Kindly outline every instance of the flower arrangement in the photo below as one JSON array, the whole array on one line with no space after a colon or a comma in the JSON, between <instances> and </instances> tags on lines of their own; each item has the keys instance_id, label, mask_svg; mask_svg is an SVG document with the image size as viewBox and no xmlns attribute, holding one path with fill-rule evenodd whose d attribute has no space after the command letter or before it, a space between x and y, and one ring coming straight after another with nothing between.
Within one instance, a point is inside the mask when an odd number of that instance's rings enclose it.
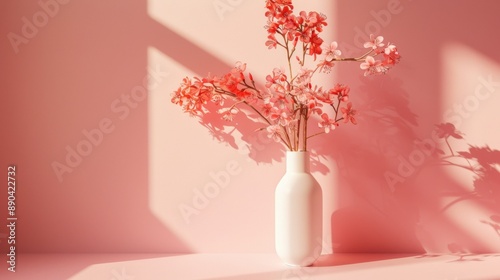
<instances>
[{"instance_id":1,"label":"flower arrangement","mask_svg":"<svg viewBox=\"0 0 500 280\"><path fill-rule=\"evenodd\" d=\"M268 36L265 45L270 49L283 49L286 55L287 70L276 68L266 77L265 86L258 87L251 73L246 73L246 64L238 61L232 70L223 76L215 76L184 78L179 88L173 93L172 102L182 107L184 111L193 116L201 116L206 113L208 103L215 104L222 119L231 122L237 114L245 113L247 117L263 124L262 130L266 130L270 138L282 143L291 151L307 151L307 139L332 131L343 122L356 124L356 111L349 99L350 87L339 83L328 89L312 84L312 78L319 73L328 74L337 62L351 61L359 62L365 76L385 73L401 60L396 45L389 43L385 44L382 36L370 35L370 41L364 44L367 52L358 57L343 57L336 41L324 47L324 42L320 35L327 23L324 15L314 11L310 12L301 11L298 15L294 14L293 0L266 0L266 11ZM308 126L313 120L322 131L312 134L308 134ZM306 67L306 59L312 61L313 68ZM258 118L251 117L251 112L257 113ZM324 105L331 108L324 111Z\"/></svg>"}]
</instances>

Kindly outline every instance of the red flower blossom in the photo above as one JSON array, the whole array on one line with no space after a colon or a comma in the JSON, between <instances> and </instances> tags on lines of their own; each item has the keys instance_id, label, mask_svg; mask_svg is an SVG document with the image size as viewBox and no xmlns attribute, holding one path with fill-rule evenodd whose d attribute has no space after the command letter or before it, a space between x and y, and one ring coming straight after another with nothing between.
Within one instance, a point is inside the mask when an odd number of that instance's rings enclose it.
<instances>
[{"instance_id":1,"label":"red flower blossom","mask_svg":"<svg viewBox=\"0 0 500 280\"><path fill-rule=\"evenodd\" d=\"M347 85L339 84L328 90L315 83L314 78L321 73L329 73L335 63L343 61L358 61L365 75L385 73L400 61L400 55L395 45L383 43L384 37L371 34L370 40L363 45L369 49L367 53L356 57L343 57L335 40L324 47L321 33L327 24L326 16L315 11L295 13L291 0L266 0L267 34L265 45L270 49L284 49L286 53L286 69L274 68L271 74L265 76L265 86L261 87L251 74L246 72L246 64L239 62L229 71L223 75L198 78L184 78L179 87L173 92L171 101L181 107L183 111L198 117L211 112L217 112L223 120L233 121L240 112L248 117L252 121L256 121L264 125L261 129L266 129L269 137L286 145L289 150L307 150L307 139L323 133L328 133L340 125L342 118L347 123L358 124L355 117L357 113L352 107L350 100L350 89ZM437 133L441 137L459 137L459 133L447 123L437 128L447 132ZM323 132L308 130L308 124L312 119L318 120L318 126ZM306 62L317 59L320 54L320 63L308 62L314 66L310 67Z\"/></svg>"}]
</instances>

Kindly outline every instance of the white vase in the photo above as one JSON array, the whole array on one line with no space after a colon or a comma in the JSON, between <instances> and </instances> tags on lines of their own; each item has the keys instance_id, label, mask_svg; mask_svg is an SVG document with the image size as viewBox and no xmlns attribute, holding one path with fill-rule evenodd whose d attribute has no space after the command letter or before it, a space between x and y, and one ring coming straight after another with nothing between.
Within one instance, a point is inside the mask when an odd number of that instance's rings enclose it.
<instances>
[{"instance_id":1,"label":"white vase","mask_svg":"<svg viewBox=\"0 0 500 280\"><path fill-rule=\"evenodd\" d=\"M286 155L286 172L276 187L275 196L275 245L277 254L285 264L296 266L311 266L321 253L322 227L322 190L318 183L310 172L310 158L308 152L296 152L288 151Z\"/></svg>"}]
</instances>

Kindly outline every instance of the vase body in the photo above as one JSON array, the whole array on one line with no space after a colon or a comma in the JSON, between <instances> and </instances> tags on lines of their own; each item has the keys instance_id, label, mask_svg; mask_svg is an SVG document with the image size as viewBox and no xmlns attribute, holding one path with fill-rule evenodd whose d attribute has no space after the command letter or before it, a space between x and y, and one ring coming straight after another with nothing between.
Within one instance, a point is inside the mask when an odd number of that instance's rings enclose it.
<instances>
[{"instance_id":1,"label":"vase body","mask_svg":"<svg viewBox=\"0 0 500 280\"><path fill-rule=\"evenodd\" d=\"M321 253L322 235L322 190L318 183L310 172L310 160L308 152L294 152L288 151L286 157L286 172L276 187L275 196L275 242L276 252L283 262L289 265L298 266L309 266L318 258Z\"/></svg>"}]
</instances>

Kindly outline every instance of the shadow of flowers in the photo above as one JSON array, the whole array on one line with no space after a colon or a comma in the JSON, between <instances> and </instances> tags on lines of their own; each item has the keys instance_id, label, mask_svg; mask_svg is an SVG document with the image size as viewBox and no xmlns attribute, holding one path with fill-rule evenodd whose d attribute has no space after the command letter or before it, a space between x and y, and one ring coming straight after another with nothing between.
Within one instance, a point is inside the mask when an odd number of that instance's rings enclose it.
<instances>
[{"instance_id":1,"label":"shadow of flowers","mask_svg":"<svg viewBox=\"0 0 500 280\"><path fill-rule=\"evenodd\" d=\"M500 166L500 151L492 149L488 146L476 146L469 144L468 150L462 151L455 151L450 140L455 139L455 141L465 141L463 133L457 130L453 124L449 123L436 124L437 136L443 139L447 146L447 150L437 149L438 158L439 164L458 167L472 172L474 176L473 187L473 191L464 195L461 199L471 196L496 203L500 203L500 173L498 169Z\"/></svg>"},{"instance_id":2,"label":"shadow of flowers","mask_svg":"<svg viewBox=\"0 0 500 280\"><path fill-rule=\"evenodd\" d=\"M331 214L331 226L332 242L339 247L332 249L336 252L402 252L420 252L424 251L414 233L414 226L418 221L418 213L413 201L407 199L409 189L395 193L383 175L388 171L397 168L397 158L413 148L413 140L417 138L415 131L418 118L409 105L409 93L404 89L402 80L386 75L377 80L361 78L361 86L356 89L355 99L360 112L358 126L352 129L339 132L335 145L327 143L321 145L329 148L338 167L339 182L336 197L353 197L353 202L349 204L341 202L340 208ZM403 198L408 203L400 203Z\"/></svg>"}]
</instances>

